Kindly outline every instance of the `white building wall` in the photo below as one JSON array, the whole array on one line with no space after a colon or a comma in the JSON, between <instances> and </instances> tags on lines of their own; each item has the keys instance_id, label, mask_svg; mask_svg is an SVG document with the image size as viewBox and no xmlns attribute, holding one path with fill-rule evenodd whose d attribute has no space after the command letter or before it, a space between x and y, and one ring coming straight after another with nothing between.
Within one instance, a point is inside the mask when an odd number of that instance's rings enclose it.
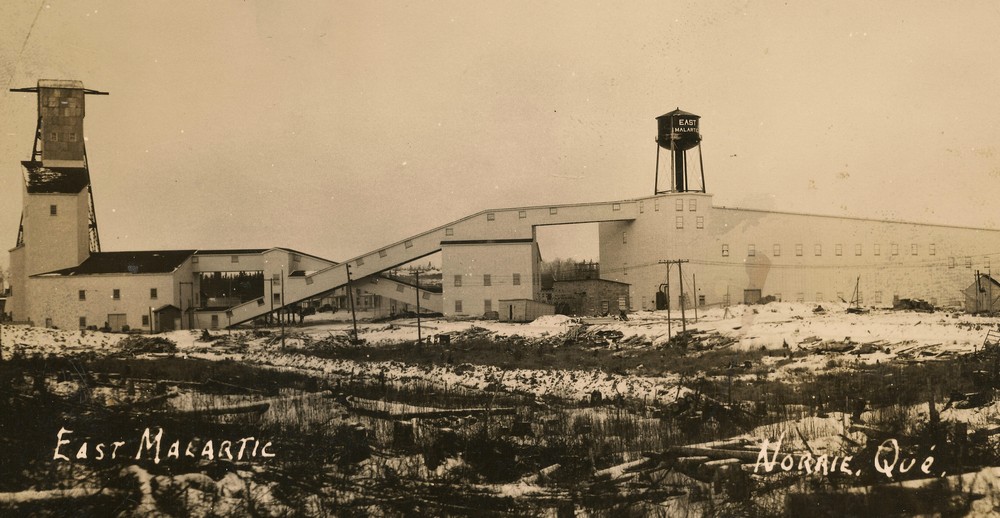
<instances>
[{"instance_id":1,"label":"white building wall","mask_svg":"<svg viewBox=\"0 0 1000 518\"><path fill-rule=\"evenodd\" d=\"M180 307L176 291L178 284L178 272L161 274L110 274L67 276L46 276L29 278L28 289L30 319L40 326L49 324L62 329L79 329L81 317L85 317L87 326L103 327L111 314L125 314L126 324L132 329L149 330L151 326L142 324L142 316L149 315L150 309L170 304ZM151 298L151 291L154 287L157 291L157 298ZM85 300L80 300L79 294L82 289L85 293ZM114 289L119 289L119 299L114 297Z\"/></svg>"},{"instance_id":2,"label":"white building wall","mask_svg":"<svg viewBox=\"0 0 1000 518\"><path fill-rule=\"evenodd\" d=\"M26 246L25 265L25 274L32 275L80 265L89 255L89 209L85 191L78 194L25 194L24 201L22 222ZM57 208L57 214L53 215L49 212L54 204Z\"/></svg>"},{"instance_id":3,"label":"white building wall","mask_svg":"<svg viewBox=\"0 0 1000 518\"><path fill-rule=\"evenodd\" d=\"M500 299L536 299L540 292L538 281L538 246L533 240L514 243L496 243L442 244L442 269L444 276L442 281L443 314L451 315L481 316L486 310L486 300L490 300L491 311L498 311ZM490 275L490 285L485 285L484 275ZM519 274L519 284L515 285L515 274ZM461 279L459 287L455 283L456 276ZM461 301L461 310L456 307L457 301Z\"/></svg>"},{"instance_id":4,"label":"white building wall","mask_svg":"<svg viewBox=\"0 0 1000 518\"><path fill-rule=\"evenodd\" d=\"M698 294L705 296L705 304L742 303L745 289L760 289L762 296L773 295L787 301L836 301L839 296L849 301L859 275L863 305L890 305L894 298L921 298L943 305L961 302L961 289L972 282L975 269L988 270L1000 247L1000 231L933 225L712 207L710 194L680 193L644 199L636 221L628 223L612 222L600 224L601 278L629 283L633 309L653 309L656 291L666 279L667 267L658 261L684 259L690 261L682 265L686 292L692 304L697 299L692 286L697 281ZM676 264L670 274L672 304L677 307L679 296Z\"/></svg>"}]
</instances>

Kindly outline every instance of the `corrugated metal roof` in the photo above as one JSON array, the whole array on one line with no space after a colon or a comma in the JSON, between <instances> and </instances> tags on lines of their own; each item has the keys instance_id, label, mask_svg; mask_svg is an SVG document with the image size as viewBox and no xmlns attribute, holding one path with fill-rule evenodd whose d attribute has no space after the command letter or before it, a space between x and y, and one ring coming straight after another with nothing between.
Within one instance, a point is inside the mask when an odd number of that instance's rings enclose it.
<instances>
[{"instance_id":1,"label":"corrugated metal roof","mask_svg":"<svg viewBox=\"0 0 1000 518\"><path fill-rule=\"evenodd\" d=\"M129 273L134 274L169 273L173 271L195 252L194 250L171 250L169 251L140 251L118 252L104 252L94 253L78 266L46 273L40 275L65 276L76 275Z\"/></svg>"}]
</instances>

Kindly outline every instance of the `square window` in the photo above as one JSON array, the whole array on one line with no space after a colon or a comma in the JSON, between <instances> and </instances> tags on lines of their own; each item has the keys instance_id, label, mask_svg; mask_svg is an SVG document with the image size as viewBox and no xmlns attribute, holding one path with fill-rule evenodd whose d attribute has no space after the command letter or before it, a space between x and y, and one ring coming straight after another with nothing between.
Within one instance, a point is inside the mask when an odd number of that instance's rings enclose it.
<instances>
[{"instance_id":1,"label":"square window","mask_svg":"<svg viewBox=\"0 0 1000 518\"><path fill-rule=\"evenodd\" d=\"M494 221L495 219L495 213L493 212L488 212L486 216L487 216L487 221Z\"/></svg>"},{"instance_id":2,"label":"square window","mask_svg":"<svg viewBox=\"0 0 1000 518\"><path fill-rule=\"evenodd\" d=\"M704 216L696 216L696 226L699 230L704 228Z\"/></svg>"},{"instance_id":3,"label":"square window","mask_svg":"<svg viewBox=\"0 0 1000 518\"><path fill-rule=\"evenodd\" d=\"M748 247L748 251L747 255L752 257L755 256L756 251L755 246L755 244L749 244Z\"/></svg>"},{"instance_id":4,"label":"square window","mask_svg":"<svg viewBox=\"0 0 1000 518\"><path fill-rule=\"evenodd\" d=\"M798 256L802 256L803 254L803 245L801 244L796 244L795 247L795 255Z\"/></svg>"},{"instance_id":5,"label":"square window","mask_svg":"<svg viewBox=\"0 0 1000 518\"><path fill-rule=\"evenodd\" d=\"M59 140L58 137L58 133L53 131L54 132L50 132L50 141L56 142Z\"/></svg>"},{"instance_id":6,"label":"square window","mask_svg":"<svg viewBox=\"0 0 1000 518\"><path fill-rule=\"evenodd\" d=\"M195 264L199 263L199 257L195 256L193 257L192 258L192 263Z\"/></svg>"},{"instance_id":7,"label":"square window","mask_svg":"<svg viewBox=\"0 0 1000 518\"><path fill-rule=\"evenodd\" d=\"M297 263L301 261L301 255L299 254L292 254L291 259L292 257L292 262Z\"/></svg>"},{"instance_id":8,"label":"square window","mask_svg":"<svg viewBox=\"0 0 1000 518\"><path fill-rule=\"evenodd\" d=\"M520 219L526 219L526 211L524 210L520 210L518 213L519 220Z\"/></svg>"},{"instance_id":9,"label":"square window","mask_svg":"<svg viewBox=\"0 0 1000 518\"><path fill-rule=\"evenodd\" d=\"M857 256L861 256L862 254L862 245L860 244L856 244L855 247L855 255Z\"/></svg>"},{"instance_id":10,"label":"square window","mask_svg":"<svg viewBox=\"0 0 1000 518\"><path fill-rule=\"evenodd\" d=\"M835 255L838 256L842 256L843 250L842 244L836 244L835 247Z\"/></svg>"},{"instance_id":11,"label":"square window","mask_svg":"<svg viewBox=\"0 0 1000 518\"><path fill-rule=\"evenodd\" d=\"M675 227L678 229L683 229L684 227L684 217L682 216L676 216L675 221Z\"/></svg>"},{"instance_id":12,"label":"square window","mask_svg":"<svg viewBox=\"0 0 1000 518\"><path fill-rule=\"evenodd\" d=\"M81 301L85 301L86 299L86 290L79 290L78 293L78 299Z\"/></svg>"},{"instance_id":13,"label":"square window","mask_svg":"<svg viewBox=\"0 0 1000 518\"><path fill-rule=\"evenodd\" d=\"M614 210L612 211L620 211L621 207L620 203L613 203L612 209Z\"/></svg>"},{"instance_id":14,"label":"square window","mask_svg":"<svg viewBox=\"0 0 1000 518\"><path fill-rule=\"evenodd\" d=\"M280 304L281 301L281 297L280 293L274 293L273 296L273 301L276 303Z\"/></svg>"},{"instance_id":15,"label":"square window","mask_svg":"<svg viewBox=\"0 0 1000 518\"><path fill-rule=\"evenodd\" d=\"M362 258L358 258L356 261L356 266L360 267L361 266L364 264L364 259Z\"/></svg>"},{"instance_id":16,"label":"square window","mask_svg":"<svg viewBox=\"0 0 1000 518\"><path fill-rule=\"evenodd\" d=\"M780 257L781 253L781 249L780 244L774 244L773 247L773 256L776 257Z\"/></svg>"},{"instance_id":17,"label":"square window","mask_svg":"<svg viewBox=\"0 0 1000 518\"><path fill-rule=\"evenodd\" d=\"M558 212L558 208L556 207L550 207L549 212L550 215L556 215Z\"/></svg>"},{"instance_id":18,"label":"square window","mask_svg":"<svg viewBox=\"0 0 1000 518\"><path fill-rule=\"evenodd\" d=\"M397 284L396 289L396 291L402 293L404 290L404 286L401 284Z\"/></svg>"},{"instance_id":19,"label":"square window","mask_svg":"<svg viewBox=\"0 0 1000 518\"><path fill-rule=\"evenodd\" d=\"M412 240L408 240L404 242L404 248L411 248L413 245Z\"/></svg>"},{"instance_id":20,"label":"square window","mask_svg":"<svg viewBox=\"0 0 1000 518\"><path fill-rule=\"evenodd\" d=\"M387 255L386 249L385 251L384 249L379 251L379 257L381 258L385 258Z\"/></svg>"},{"instance_id":21,"label":"square window","mask_svg":"<svg viewBox=\"0 0 1000 518\"><path fill-rule=\"evenodd\" d=\"M231 263L239 263L239 256L237 255L232 255L231 258Z\"/></svg>"},{"instance_id":22,"label":"square window","mask_svg":"<svg viewBox=\"0 0 1000 518\"><path fill-rule=\"evenodd\" d=\"M50 215L57 215L58 211L58 209L57 205L50 205Z\"/></svg>"},{"instance_id":23,"label":"square window","mask_svg":"<svg viewBox=\"0 0 1000 518\"><path fill-rule=\"evenodd\" d=\"M689 211L696 211L697 209L697 199L690 199L688 203Z\"/></svg>"},{"instance_id":24,"label":"square window","mask_svg":"<svg viewBox=\"0 0 1000 518\"><path fill-rule=\"evenodd\" d=\"M154 300L158 298L158 289L156 288L150 288L150 299L154 299Z\"/></svg>"},{"instance_id":25,"label":"square window","mask_svg":"<svg viewBox=\"0 0 1000 518\"><path fill-rule=\"evenodd\" d=\"M817 256L821 256L822 254L822 248L821 244L815 244L814 247L814 255Z\"/></svg>"},{"instance_id":26,"label":"square window","mask_svg":"<svg viewBox=\"0 0 1000 518\"><path fill-rule=\"evenodd\" d=\"M519 273L514 273L513 275L513 279L512 284L516 286L521 284L521 277Z\"/></svg>"},{"instance_id":27,"label":"square window","mask_svg":"<svg viewBox=\"0 0 1000 518\"><path fill-rule=\"evenodd\" d=\"M491 286L491 275L489 274L484 274L483 277L483 286Z\"/></svg>"},{"instance_id":28,"label":"square window","mask_svg":"<svg viewBox=\"0 0 1000 518\"><path fill-rule=\"evenodd\" d=\"M723 244L722 247L722 256L724 257L728 257L729 255L729 245L727 244Z\"/></svg>"},{"instance_id":29,"label":"square window","mask_svg":"<svg viewBox=\"0 0 1000 518\"><path fill-rule=\"evenodd\" d=\"M461 313L462 311L462 301L460 300L455 300L454 305L456 314L457 313Z\"/></svg>"},{"instance_id":30,"label":"square window","mask_svg":"<svg viewBox=\"0 0 1000 518\"><path fill-rule=\"evenodd\" d=\"M121 296L120 291L120 289L113 289L113 299L116 300L120 300Z\"/></svg>"},{"instance_id":31,"label":"square window","mask_svg":"<svg viewBox=\"0 0 1000 518\"><path fill-rule=\"evenodd\" d=\"M684 200L679 198L675 202L675 210L678 211L683 211L684 209Z\"/></svg>"},{"instance_id":32,"label":"square window","mask_svg":"<svg viewBox=\"0 0 1000 518\"><path fill-rule=\"evenodd\" d=\"M462 286L462 275L454 275L453 286L458 287Z\"/></svg>"},{"instance_id":33,"label":"square window","mask_svg":"<svg viewBox=\"0 0 1000 518\"><path fill-rule=\"evenodd\" d=\"M454 234L454 229L451 227L447 227L445 230L445 235L448 236L453 236Z\"/></svg>"}]
</instances>

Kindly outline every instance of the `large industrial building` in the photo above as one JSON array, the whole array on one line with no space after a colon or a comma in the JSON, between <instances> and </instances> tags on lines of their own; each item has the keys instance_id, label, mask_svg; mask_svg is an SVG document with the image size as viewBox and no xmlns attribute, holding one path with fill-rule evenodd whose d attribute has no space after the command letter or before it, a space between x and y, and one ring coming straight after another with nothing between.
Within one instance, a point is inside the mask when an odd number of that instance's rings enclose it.
<instances>
[{"instance_id":1,"label":"large industrial building","mask_svg":"<svg viewBox=\"0 0 1000 518\"><path fill-rule=\"evenodd\" d=\"M10 250L11 291L6 308L13 320L63 328L104 327L153 331L193 328L217 328L249 322L289 305L347 288L408 304L420 298L422 308L452 316L477 316L497 312L512 320L514 308L542 303L540 254L535 231L538 226L599 223L600 278L627 286L626 295L600 305L608 311L672 308L757 302L767 296L790 301L860 300L863 305L890 305L895 298L921 298L940 305L963 303L965 290L977 270L989 271L991 255L1000 249L1000 231L994 230L731 208L715 206L705 188L703 167L698 190L690 189L688 151L700 148L699 117L677 110L659 117L658 149L669 153L670 189L659 191L659 155L654 195L628 200L485 210L339 263L285 248L242 250L173 250L130 252L101 252L83 136L84 101L87 95L102 95L76 81L42 80L34 87L13 90L38 93L38 124L31 158L23 162L22 218L15 248ZM443 291L437 294L385 277L381 273L440 251Z\"/></svg>"}]
</instances>

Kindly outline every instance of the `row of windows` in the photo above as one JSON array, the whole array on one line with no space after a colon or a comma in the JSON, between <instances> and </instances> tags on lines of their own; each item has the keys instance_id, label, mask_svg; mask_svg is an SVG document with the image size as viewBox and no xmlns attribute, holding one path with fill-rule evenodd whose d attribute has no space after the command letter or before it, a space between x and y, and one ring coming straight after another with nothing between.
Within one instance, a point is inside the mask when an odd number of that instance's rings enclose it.
<instances>
[{"instance_id":1,"label":"row of windows","mask_svg":"<svg viewBox=\"0 0 1000 518\"><path fill-rule=\"evenodd\" d=\"M77 142L78 140L77 133L73 132L66 133L62 133L62 140L68 142ZM49 133L49 142L58 142L60 139L60 133L53 131Z\"/></svg>"},{"instance_id":2,"label":"row of windows","mask_svg":"<svg viewBox=\"0 0 1000 518\"><path fill-rule=\"evenodd\" d=\"M117 288L112 290L112 300L121 300L121 290ZM150 293L149 298L155 301L158 297L158 288L150 288L149 293ZM78 290L78 298L81 302L87 300L87 290Z\"/></svg>"},{"instance_id":3,"label":"row of windows","mask_svg":"<svg viewBox=\"0 0 1000 518\"><path fill-rule=\"evenodd\" d=\"M487 221L495 221L496 217L496 212L487 212L486 217ZM518 210L518 219L527 219L527 210ZM621 211L621 203L612 203L612 211ZM557 207L549 207L549 215L557 215L559 208ZM449 227L446 230L446 236L453 236L453 228Z\"/></svg>"},{"instance_id":4,"label":"row of windows","mask_svg":"<svg viewBox=\"0 0 1000 518\"><path fill-rule=\"evenodd\" d=\"M675 221L675 229L683 229L685 225L685 220L684 216L676 216ZM704 216L696 216L695 224L697 229L704 229Z\"/></svg>"},{"instance_id":5,"label":"row of windows","mask_svg":"<svg viewBox=\"0 0 1000 518\"><path fill-rule=\"evenodd\" d=\"M482 281L482 286L492 286L492 274L483 274ZM454 275L453 286L456 287L461 287L463 283L463 275ZM517 286L521 284L521 277L520 273L512 273L512 285Z\"/></svg>"},{"instance_id":6,"label":"row of windows","mask_svg":"<svg viewBox=\"0 0 1000 518\"><path fill-rule=\"evenodd\" d=\"M463 304L462 300L454 300L454 311L457 313L461 313L463 310ZM484 312L488 312L493 311L492 306L492 299L484 299Z\"/></svg>"},{"instance_id":7,"label":"row of windows","mask_svg":"<svg viewBox=\"0 0 1000 518\"><path fill-rule=\"evenodd\" d=\"M685 199L681 198L675 199L675 211L684 211L685 207ZM697 211L697 199L691 198L693 199L687 199L687 203L686 205L689 211ZM660 199L654 199L654 211L660 211ZM640 200L639 203L639 212L644 214L644 201Z\"/></svg>"},{"instance_id":8,"label":"row of windows","mask_svg":"<svg viewBox=\"0 0 1000 518\"><path fill-rule=\"evenodd\" d=\"M80 316L78 321L79 329L86 329L88 325L86 316ZM142 326L149 326L150 322L148 314L142 314L141 317ZM51 328L51 319L47 319L46 325ZM213 319L217 319L217 315L213 315Z\"/></svg>"},{"instance_id":9,"label":"row of windows","mask_svg":"<svg viewBox=\"0 0 1000 518\"><path fill-rule=\"evenodd\" d=\"M823 256L823 248L821 244L814 244L812 253L816 256ZM844 248L842 244L836 244L834 247L834 256L844 256ZM772 256L779 257L782 255L782 249L780 244L774 244L772 250ZM795 256L804 256L804 248L803 244L795 244L794 249ZM899 245L894 243L890 245L889 255L895 256L899 255ZM854 249L854 256L863 256L863 246L860 244L855 244ZM755 244L748 244L747 253L748 256L755 256L757 251ZM919 255L919 244L911 244L910 251L910 255L916 256ZM873 244L873 254L879 257L882 253L881 244ZM932 243L928 245L927 253L931 256L936 256L936 245ZM730 249L728 244L722 244L722 256L727 258L730 254Z\"/></svg>"},{"instance_id":10,"label":"row of windows","mask_svg":"<svg viewBox=\"0 0 1000 518\"><path fill-rule=\"evenodd\" d=\"M882 302L882 291L876 290L873 297L873 299L869 302L878 304ZM797 292L795 300L797 302L805 302L805 292ZM814 301L825 301L823 292L816 292ZM834 301L844 300L844 292L837 292ZM774 298L780 301L782 300L782 293L773 293ZM863 303L861 293L858 293L858 303Z\"/></svg>"}]
</instances>

